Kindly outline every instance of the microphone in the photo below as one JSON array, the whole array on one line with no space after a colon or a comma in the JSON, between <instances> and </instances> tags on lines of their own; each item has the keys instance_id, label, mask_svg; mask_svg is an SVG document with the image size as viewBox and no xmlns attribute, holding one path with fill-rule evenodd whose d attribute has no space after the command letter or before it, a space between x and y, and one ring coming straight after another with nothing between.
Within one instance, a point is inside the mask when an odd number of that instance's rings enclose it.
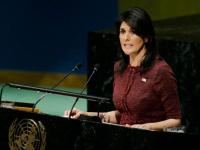
<instances>
[{"instance_id":1,"label":"microphone","mask_svg":"<svg viewBox=\"0 0 200 150\"><path fill-rule=\"evenodd\" d=\"M50 89L52 90L56 88L61 82L62 84L63 79L64 80L71 74L75 71L79 71L79 70L82 66L83 65L79 63L77 64L76 64L70 72L69 72L60 80L51 88ZM49 93L45 93L40 97L39 98L34 104L32 108L32 112L34 112L36 105Z\"/></svg>"},{"instance_id":2,"label":"microphone","mask_svg":"<svg viewBox=\"0 0 200 150\"><path fill-rule=\"evenodd\" d=\"M87 81L84 85L81 92L79 93L82 94L83 93L87 86L93 76L95 72L97 72L100 65L101 64L95 64L95 65L92 72ZM70 110L69 117L69 119L71 119L72 111L74 107L78 101L80 97L77 97L75 100L75 101L72 106Z\"/></svg>"}]
</instances>

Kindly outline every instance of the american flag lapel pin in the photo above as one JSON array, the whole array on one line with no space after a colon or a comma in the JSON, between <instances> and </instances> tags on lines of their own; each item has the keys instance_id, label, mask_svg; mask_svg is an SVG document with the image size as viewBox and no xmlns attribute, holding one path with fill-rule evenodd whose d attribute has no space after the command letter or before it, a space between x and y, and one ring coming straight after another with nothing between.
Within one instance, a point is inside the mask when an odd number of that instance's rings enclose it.
<instances>
[{"instance_id":1,"label":"american flag lapel pin","mask_svg":"<svg viewBox=\"0 0 200 150\"><path fill-rule=\"evenodd\" d=\"M142 77L141 81L146 83L147 79L143 77Z\"/></svg>"}]
</instances>

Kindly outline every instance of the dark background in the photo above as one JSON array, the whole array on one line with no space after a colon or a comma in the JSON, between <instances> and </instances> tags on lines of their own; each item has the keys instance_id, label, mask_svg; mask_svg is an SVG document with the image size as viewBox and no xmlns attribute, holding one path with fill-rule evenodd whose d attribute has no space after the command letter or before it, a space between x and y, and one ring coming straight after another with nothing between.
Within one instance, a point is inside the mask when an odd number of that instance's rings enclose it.
<instances>
[{"instance_id":1,"label":"dark background","mask_svg":"<svg viewBox=\"0 0 200 150\"><path fill-rule=\"evenodd\" d=\"M86 1L78 0L77 1L71 0L19 0L21 1L13 0L7 0L5 1L0 1L0 49L1 53L0 66L0 70L15 70L39 72L41 71L46 72L66 72L70 70L73 65L79 62L83 64L83 68L77 73L83 74L87 74L87 34L89 31L98 30L105 28L110 28L113 24L117 15L117 0Z\"/></svg>"}]
</instances>

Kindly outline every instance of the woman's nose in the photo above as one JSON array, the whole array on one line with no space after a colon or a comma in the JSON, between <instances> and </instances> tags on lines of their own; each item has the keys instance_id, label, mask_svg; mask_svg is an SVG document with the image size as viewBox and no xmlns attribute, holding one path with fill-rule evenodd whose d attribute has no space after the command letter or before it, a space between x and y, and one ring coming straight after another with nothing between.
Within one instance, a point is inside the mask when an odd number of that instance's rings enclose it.
<instances>
[{"instance_id":1,"label":"woman's nose","mask_svg":"<svg viewBox=\"0 0 200 150\"><path fill-rule=\"evenodd\" d=\"M131 37L129 33L126 33L124 38L126 39L124 40L130 40L130 36Z\"/></svg>"}]
</instances>

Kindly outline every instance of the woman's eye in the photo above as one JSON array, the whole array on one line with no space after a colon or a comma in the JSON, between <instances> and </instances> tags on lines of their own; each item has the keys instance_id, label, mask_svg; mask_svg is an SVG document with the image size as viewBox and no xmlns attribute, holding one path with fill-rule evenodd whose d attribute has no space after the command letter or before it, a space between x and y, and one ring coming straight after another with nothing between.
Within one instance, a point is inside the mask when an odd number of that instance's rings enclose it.
<instances>
[{"instance_id":1,"label":"woman's eye","mask_svg":"<svg viewBox=\"0 0 200 150\"><path fill-rule=\"evenodd\" d=\"M120 30L121 35L122 34L126 32L124 30Z\"/></svg>"}]
</instances>

